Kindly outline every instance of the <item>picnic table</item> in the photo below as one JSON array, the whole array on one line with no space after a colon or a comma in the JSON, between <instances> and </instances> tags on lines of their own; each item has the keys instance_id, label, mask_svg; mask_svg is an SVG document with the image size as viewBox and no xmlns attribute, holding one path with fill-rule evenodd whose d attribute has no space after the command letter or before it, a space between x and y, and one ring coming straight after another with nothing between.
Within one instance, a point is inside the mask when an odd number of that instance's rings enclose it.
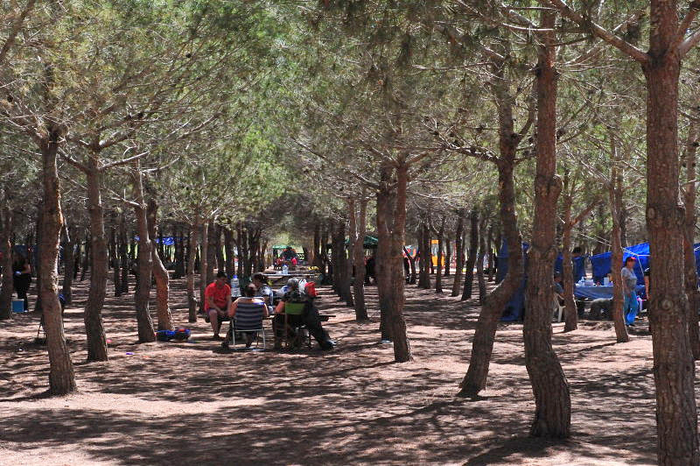
<instances>
[{"instance_id":1,"label":"picnic table","mask_svg":"<svg viewBox=\"0 0 700 466\"><path fill-rule=\"evenodd\" d=\"M581 286L577 285L574 291L575 298L600 299L609 299L613 298L613 291L614 287L612 285L604 286ZM638 296L644 295L645 288L644 285L637 285L636 292Z\"/></svg>"}]
</instances>

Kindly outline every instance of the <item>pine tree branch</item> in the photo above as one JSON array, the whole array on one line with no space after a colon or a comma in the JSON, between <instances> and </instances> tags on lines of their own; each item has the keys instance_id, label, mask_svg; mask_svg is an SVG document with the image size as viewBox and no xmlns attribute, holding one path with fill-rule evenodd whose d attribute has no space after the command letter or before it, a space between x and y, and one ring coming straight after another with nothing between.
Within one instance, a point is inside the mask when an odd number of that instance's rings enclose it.
<instances>
[{"instance_id":1,"label":"pine tree branch","mask_svg":"<svg viewBox=\"0 0 700 466\"><path fill-rule=\"evenodd\" d=\"M563 0L540 0L540 2L546 2L559 10L562 15L578 24L582 27L601 39L617 48L621 51L640 63L645 64L650 61L649 55L644 52L640 49L633 45L589 19L585 18L575 11L570 8Z\"/></svg>"},{"instance_id":2,"label":"pine tree branch","mask_svg":"<svg viewBox=\"0 0 700 466\"><path fill-rule=\"evenodd\" d=\"M13 46L17 36L20 32L26 18L35 6L36 0L29 0L27 4L20 14L17 16L3 45L0 49L0 65L2 65L11 47Z\"/></svg>"},{"instance_id":3,"label":"pine tree branch","mask_svg":"<svg viewBox=\"0 0 700 466\"><path fill-rule=\"evenodd\" d=\"M691 27L692 23L695 19L700 8L700 0L694 0L690 3L688 11L680 23L670 47L668 48L672 50L677 48L681 59L700 39L697 31L693 32L685 41L684 38L687 30ZM690 43L687 39L691 39Z\"/></svg>"}]
</instances>

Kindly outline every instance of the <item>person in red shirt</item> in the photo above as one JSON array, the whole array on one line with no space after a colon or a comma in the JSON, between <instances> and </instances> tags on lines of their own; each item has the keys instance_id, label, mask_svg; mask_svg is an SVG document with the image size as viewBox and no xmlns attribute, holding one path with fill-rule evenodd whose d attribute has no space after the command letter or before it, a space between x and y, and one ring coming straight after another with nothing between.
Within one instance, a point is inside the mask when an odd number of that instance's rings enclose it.
<instances>
[{"instance_id":1,"label":"person in red shirt","mask_svg":"<svg viewBox=\"0 0 700 466\"><path fill-rule=\"evenodd\" d=\"M226 317L226 313L231 304L231 289L227 282L227 276L223 271L219 271L215 281L206 287L205 292L205 301L204 306L205 312L209 317L214 334L212 339L217 340L222 340L219 334L221 323Z\"/></svg>"}]
</instances>

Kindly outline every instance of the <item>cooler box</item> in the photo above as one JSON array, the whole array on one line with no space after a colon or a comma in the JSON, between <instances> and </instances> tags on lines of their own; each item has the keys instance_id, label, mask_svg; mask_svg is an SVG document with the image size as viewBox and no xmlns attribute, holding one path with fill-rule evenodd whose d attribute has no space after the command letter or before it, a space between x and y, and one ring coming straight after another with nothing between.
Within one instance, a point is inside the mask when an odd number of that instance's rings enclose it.
<instances>
[{"instance_id":1,"label":"cooler box","mask_svg":"<svg viewBox=\"0 0 700 466\"><path fill-rule=\"evenodd\" d=\"M12 300L12 312L15 313L23 313L25 312L24 305L24 301L22 300Z\"/></svg>"}]
</instances>

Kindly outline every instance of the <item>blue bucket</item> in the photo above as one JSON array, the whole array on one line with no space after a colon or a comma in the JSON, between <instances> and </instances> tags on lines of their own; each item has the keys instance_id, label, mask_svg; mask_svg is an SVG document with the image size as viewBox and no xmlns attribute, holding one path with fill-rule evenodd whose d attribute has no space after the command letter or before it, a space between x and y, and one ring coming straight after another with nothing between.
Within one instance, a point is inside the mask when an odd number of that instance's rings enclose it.
<instances>
[{"instance_id":1,"label":"blue bucket","mask_svg":"<svg viewBox=\"0 0 700 466\"><path fill-rule=\"evenodd\" d=\"M25 312L24 305L24 301L22 300L12 300L12 312L15 313L23 313Z\"/></svg>"}]
</instances>

